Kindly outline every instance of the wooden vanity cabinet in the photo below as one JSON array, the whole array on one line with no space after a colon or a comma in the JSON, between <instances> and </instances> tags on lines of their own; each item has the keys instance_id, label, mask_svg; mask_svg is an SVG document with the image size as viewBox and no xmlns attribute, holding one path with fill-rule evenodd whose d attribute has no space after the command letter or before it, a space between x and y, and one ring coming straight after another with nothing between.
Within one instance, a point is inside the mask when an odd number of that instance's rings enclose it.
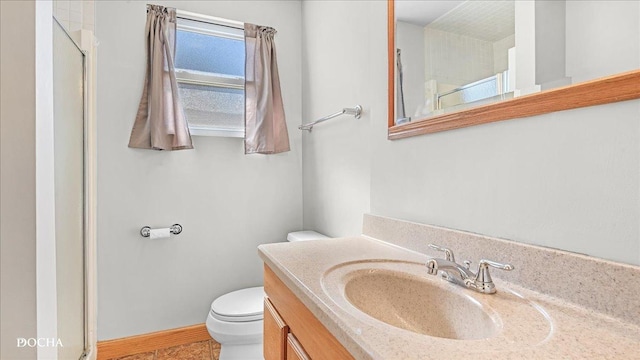
<instances>
[{"instance_id":1,"label":"wooden vanity cabinet","mask_svg":"<svg viewBox=\"0 0 640 360\"><path fill-rule=\"evenodd\" d=\"M289 329L275 309L268 298L264 298L264 317L263 321L264 331L264 346L263 351L265 360L281 360L286 358L287 338Z\"/></svg>"},{"instance_id":2,"label":"wooden vanity cabinet","mask_svg":"<svg viewBox=\"0 0 640 360\"><path fill-rule=\"evenodd\" d=\"M286 360L310 360L310 358L299 343L293 334L289 333L287 337L286 356Z\"/></svg>"},{"instance_id":3,"label":"wooden vanity cabinet","mask_svg":"<svg viewBox=\"0 0 640 360\"><path fill-rule=\"evenodd\" d=\"M264 270L264 285L267 296L264 302L264 360L321 360L325 359L336 360L347 360L354 359L342 345L320 322L295 295L275 274L266 264Z\"/></svg>"}]
</instances>

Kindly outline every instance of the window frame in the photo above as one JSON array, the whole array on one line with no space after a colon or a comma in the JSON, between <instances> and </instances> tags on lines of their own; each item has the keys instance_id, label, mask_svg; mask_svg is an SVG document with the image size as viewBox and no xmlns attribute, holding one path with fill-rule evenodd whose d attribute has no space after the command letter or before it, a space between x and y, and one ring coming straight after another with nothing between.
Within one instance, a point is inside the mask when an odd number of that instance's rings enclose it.
<instances>
[{"instance_id":1,"label":"window frame","mask_svg":"<svg viewBox=\"0 0 640 360\"><path fill-rule=\"evenodd\" d=\"M177 20L177 31L187 31L200 34L244 41L244 36L230 32L226 32L213 29L207 29L204 24L210 24L223 27L244 30L244 23L227 19L210 16L181 10L177 10L176 14ZM175 73L178 84L188 84L240 90L244 90L244 76L237 76L190 71L185 69L176 69ZM230 129L213 126L194 126L189 123L189 129L192 136L214 136L223 137L244 138L245 134L244 126L240 129ZM203 27L193 26L192 22L203 23ZM181 20L186 20L187 24L181 22Z\"/></svg>"}]
</instances>

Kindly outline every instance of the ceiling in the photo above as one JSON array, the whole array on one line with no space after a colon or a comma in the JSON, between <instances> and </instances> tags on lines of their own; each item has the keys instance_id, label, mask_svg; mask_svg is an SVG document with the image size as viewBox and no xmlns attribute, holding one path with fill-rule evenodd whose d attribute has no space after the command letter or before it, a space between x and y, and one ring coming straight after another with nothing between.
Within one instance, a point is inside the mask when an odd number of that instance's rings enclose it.
<instances>
[{"instance_id":1,"label":"ceiling","mask_svg":"<svg viewBox=\"0 0 640 360\"><path fill-rule=\"evenodd\" d=\"M514 17L515 7L515 2L502 0L490 1L473 0L467 1L452 0L448 1L432 0L396 0L396 14L397 20L406 22L421 26L427 25L431 28L467 36L493 42L503 39L515 33L515 21Z\"/></svg>"},{"instance_id":2,"label":"ceiling","mask_svg":"<svg viewBox=\"0 0 640 360\"><path fill-rule=\"evenodd\" d=\"M441 16L464 2L461 0L426 0L422 1L418 0L395 0L395 8L396 18L401 21L421 26L425 26Z\"/></svg>"}]
</instances>

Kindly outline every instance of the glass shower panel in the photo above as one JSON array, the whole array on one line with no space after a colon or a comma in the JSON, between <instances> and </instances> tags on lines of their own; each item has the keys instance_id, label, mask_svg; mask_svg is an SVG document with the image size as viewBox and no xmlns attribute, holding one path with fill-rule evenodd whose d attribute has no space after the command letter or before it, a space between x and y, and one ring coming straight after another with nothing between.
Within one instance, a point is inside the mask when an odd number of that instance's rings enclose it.
<instances>
[{"instance_id":1,"label":"glass shower panel","mask_svg":"<svg viewBox=\"0 0 640 360\"><path fill-rule=\"evenodd\" d=\"M58 336L64 347L58 347L58 359L78 359L82 357L85 347L85 316L84 241L84 94L84 55L58 23L54 20L53 31L53 52L54 128L55 215L57 303Z\"/></svg>"}]
</instances>

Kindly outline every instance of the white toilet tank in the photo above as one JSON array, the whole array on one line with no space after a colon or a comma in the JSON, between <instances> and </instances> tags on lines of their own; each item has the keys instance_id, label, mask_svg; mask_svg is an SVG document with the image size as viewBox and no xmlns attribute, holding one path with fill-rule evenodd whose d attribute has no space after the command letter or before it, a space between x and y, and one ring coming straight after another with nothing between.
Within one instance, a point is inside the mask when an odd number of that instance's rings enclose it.
<instances>
[{"instance_id":1,"label":"white toilet tank","mask_svg":"<svg viewBox=\"0 0 640 360\"><path fill-rule=\"evenodd\" d=\"M206 326L212 338L221 344L220 360L263 360L263 311L264 287L257 287L238 290L218 297L212 304L206 322ZM289 233L287 237L288 242L328 239L329 237L314 231L299 231Z\"/></svg>"},{"instance_id":2,"label":"white toilet tank","mask_svg":"<svg viewBox=\"0 0 640 360\"><path fill-rule=\"evenodd\" d=\"M315 240L324 239L328 239L329 237L327 236L314 231L296 231L298 232L294 232L288 233L287 240L287 241L292 242L300 241Z\"/></svg>"}]
</instances>

